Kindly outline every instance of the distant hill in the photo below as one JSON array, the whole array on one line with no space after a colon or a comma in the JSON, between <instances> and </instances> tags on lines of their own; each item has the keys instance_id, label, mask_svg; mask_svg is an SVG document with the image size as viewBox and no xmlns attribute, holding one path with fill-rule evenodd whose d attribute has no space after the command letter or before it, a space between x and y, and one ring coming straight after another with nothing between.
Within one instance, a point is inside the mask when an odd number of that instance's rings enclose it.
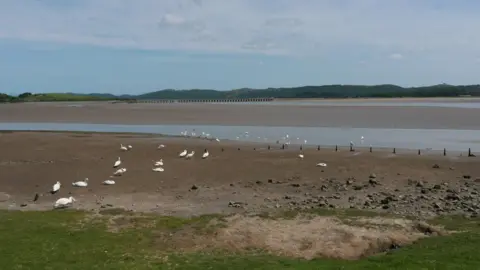
<instances>
[{"instance_id":1,"label":"distant hill","mask_svg":"<svg viewBox=\"0 0 480 270\"><path fill-rule=\"evenodd\" d=\"M122 95L118 96L107 93L78 94L74 93L50 93L40 94L24 93L16 97L0 93L0 102L50 101L65 101L118 100L141 99L222 99L245 98L263 98L267 97L280 98L356 98L379 97L389 98L400 97L446 97L469 96L480 96L480 85L453 85L443 84L419 87L402 87L395 85L385 84L383 85L337 85L307 86L284 88L274 88L258 89L244 88L225 91L221 91L205 89L200 89L180 90L168 89L137 95Z\"/></svg>"}]
</instances>

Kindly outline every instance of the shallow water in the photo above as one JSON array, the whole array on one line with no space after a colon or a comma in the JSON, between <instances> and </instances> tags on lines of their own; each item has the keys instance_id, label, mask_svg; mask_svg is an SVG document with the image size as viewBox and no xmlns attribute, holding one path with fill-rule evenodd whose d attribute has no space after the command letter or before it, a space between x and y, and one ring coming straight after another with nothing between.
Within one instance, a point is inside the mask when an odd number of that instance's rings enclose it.
<instances>
[{"instance_id":1,"label":"shallow water","mask_svg":"<svg viewBox=\"0 0 480 270\"><path fill-rule=\"evenodd\" d=\"M279 140L281 144L287 140L294 144L305 144L304 140L307 140L307 145L338 146L348 146L352 140L356 146L393 147L411 149L426 149L441 150L445 148L451 151L467 151L469 147L474 151L480 151L480 130L449 130L427 129L393 129L359 128L295 127L270 127L248 126L218 126L196 125L121 125L99 124L63 123L0 123L0 130L40 130L63 131L116 132L149 133L169 135L180 135L182 131L195 132L197 136L204 132L220 139L274 143ZM281 139L288 134L290 139ZM364 140L360 140L363 135Z\"/></svg>"}]
</instances>

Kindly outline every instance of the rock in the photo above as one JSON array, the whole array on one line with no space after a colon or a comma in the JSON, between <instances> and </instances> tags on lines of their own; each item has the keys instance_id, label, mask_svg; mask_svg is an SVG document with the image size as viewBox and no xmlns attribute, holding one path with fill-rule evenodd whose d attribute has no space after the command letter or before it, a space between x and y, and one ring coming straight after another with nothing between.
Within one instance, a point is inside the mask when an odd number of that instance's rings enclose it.
<instances>
[{"instance_id":1,"label":"rock","mask_svg":"<svg viewBox=\"0 0 480 270\"><path fill-rule=\"evenodd\" d=\"M377 177L375 173L371 173L369 177L371 179L375 179Z\"/></svg>"},{"instance_id":2,"label":"rock","mask_svg":"<svg viewBox=\"0 0 480 270\"><path fill-rule=\"evenodd\" d=\"M442 208L440 203L436 202L434 204L433 202L433 207L436 209L441 210Z\"/></svg>"},{"instance_id":3,"label":"rock","mask_svg":"<svg viewBox=\"0 0 480 270\"><path fill-rule=\"evenodd\" d=\"M29 204L26 203L23 203L19 206L21 207L25 207Z\"/></svg>"},{"instance_id":4,"label":"rock","mask_svg":"<svg viewBox=\"0 0 480 270\"><path fill-rule=\"evenodd\" d=\"M460 200L460 198L457 194L451 193L449 195L448 193L445 197L445 200Z\"/></svg>"},{"instance_id":5,"label":"rock","mask_svg":"<svg viewBox=\"0 0 480 270\"><path fill-rule=\"evenodd\" d=\"M267 179L268 183L273 183L273 179L268 179L268 181Z\"/></svg>"},{"instance_id":6,"label":"rock","mask_svg":"<svg viewBox=\"0 0 480 270\"><path fill-rule=\"evenodd\" d=\"M347 180L346 183L346 185L352 185L353 184L353 180Z\"/></svg>"},{"instance_id":7,"label":"rock","mask_svg":"<svg viewBox=\"0 0 480 270\"><path fill-rule=\"evenodd\" d=\"M469 175L463 175L463 178L466 179L471 179L471 176Z\"/></svg>"},{"instance_id":8,"label":"rock","mask_svg":"<svg viewBox=\"0 0 480 270\"><path fill-rule=\"evenodd\" d=\"M292 187L300 187L300 184L296 183L291 184Z\"/></svg>"},{"instance_id":9,"label":"rock","mask_svg":"<svg viewBox=\"0 0 480 270\"><path fill-rule=\"evenodd\" d=\"M433 186L433 189L437 190L441 190L442 188L442 186L437 184Z\"/></svg>"},{"instance_id":10,"label":"rock","mask_svg":"<svg viewBox=\"0 0 480 270\"><path fill-rule=\"evenodd\" d=\"M255 183L258 185L264 184L259 180L258 179Z\"/></svg>"},{"instance_id":11,"label":"rock","mask_svg":"<svg viewBox=\"0 0 480 270\"><path fill-rule=\"evenodd\" d=\"M8 194L4 192L0 192L0 202L5 202L9 200L11 196Z\"/></svg>"},{"instance_id":12,"label":"rock","mask_svg":"<svg viewBox=\"0 0 480 270\"><path fill-rule=\"evenodd\" d=\"M353 189L357 191L360 190L364 189L363 188L363 186L361 185L356 185L352 187L354 188Z\"/></svg>"},{"instance_id":13,"label":"rock","mask_svg":"<svg viewBox=\"0 0 480 270\"><path fill-rule=\"evenodd\" d=\"M420 181L416 183L416 187L424 187L424 185L425 185L423 181Z\"/></svg>"},{"instance_id":14,"label":"rock","mask_svg":"<svg viewBox=\"0 0 480 270\"><path fill-rule=\"evenodd\" d=\"M393 201L394 201L393 197L389 196L388 196L383 199L381 201L382 204L388 204Z\"/></svg>"},{"instance_id":15,"label":"rock","mask_svg":"<svg viewBox=\"0 0 480 270\"><path fill-rule=\"evenodd\" d=\"M244 204L245 203L238 202L230 201L228 205L228 207L230 207L241 208Z\"/></svg>"},{"instance_id":16,"label":"rock","mask_svg":"<svg viewBox=\"0 0 480 270\"><path fill-rule=\"evenodd\" d=\"M377 180L375 178L371 178L370 180L369 178L369 184L373 185L374 186L379 184Z\"/></svg>"},{"instance_id":17,"label":"rock","mask_svg":"<svg viewBox=\"0 0 480 270\"><path fill-rule=\"evenodd\" d=\"M195 185L191 185L193 186L189 189L193 190L197 190L198 188L199 187Z\"/></svg>"},{"instance_id":18,"label":"rock","mask_svg":"<svg viewBox=\"0 0 480 270\"><path fill-rule=\"evenodd\" d=\"M433 168L438 169L441 167L437 164L434 164L432 167Z\"/></svg>"}]
</instances>

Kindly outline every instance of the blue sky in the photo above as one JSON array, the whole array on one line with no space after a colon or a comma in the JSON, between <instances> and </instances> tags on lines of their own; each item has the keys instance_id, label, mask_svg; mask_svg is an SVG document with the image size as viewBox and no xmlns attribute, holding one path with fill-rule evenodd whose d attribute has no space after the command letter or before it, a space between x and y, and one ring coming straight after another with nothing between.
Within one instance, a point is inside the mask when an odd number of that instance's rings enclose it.
<instances>
[{"instance_id":1,"label":"blue sky","mask_svg":"<svg viewBox=\"0 0 480 270\"><path fill-rule=\"evenodd\" d=\"M405 86L427 85L440 83L461 84L478 84L480 79L480 1L474 0L195 0L1 0L0 6L0 92L15 94L23 92L80 92L141 93L168 88L181 89L197 88L225 90L244 87L260 88L271 87L332 84L377 84L390 83Z\"/></svg>"}]
</instances>

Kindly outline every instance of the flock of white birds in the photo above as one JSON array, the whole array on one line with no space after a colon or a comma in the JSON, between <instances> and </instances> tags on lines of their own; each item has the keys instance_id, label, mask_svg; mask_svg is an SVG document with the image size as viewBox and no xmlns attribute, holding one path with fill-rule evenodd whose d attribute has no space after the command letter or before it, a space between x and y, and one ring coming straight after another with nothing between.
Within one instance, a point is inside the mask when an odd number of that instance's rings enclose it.
<instances>
[{"instance_id":1,"label":"flock of white birds","mask_svg":"<svg viewBox=\"0 0 480 270\"><path fill-rule=\"evenodd\" d=\"M72 196L69 197L61 198L57 200L54 204L54 209L61 208L66 208L71 206L77 200ZM125 167L119 168L122 163L121 157L119 157L114 163L112 168L117 169L110 178L123 175L127 170ZM163 159L154 162L152 170L154 172L164 172L163 164L164 165ZM195 151L188 152L186 148L185 150L178 154L180 158L190 159L195 155ZM87 187L89 179L87 177L82 181L73 182L71 186L78 187ZM61 188L61 184L58 180L53 186L51 192L53 194L58 192ZM125 146L122 144L120 144L120 151L130 151L133 147L130 145ZM116 182L112 179L108 179L102 182L105 185L114 185ZM205 149L201 159L205 159L209 157L209 153L207 149ZM165 147L165 145L161 144L156 149L161 149Z\"/></svg>"},{"instance_id":2,"label":"flock of white birds","mask_svg":"<svg viewBox=\"0 0 480 270\"><path fill-rule=\"evenodd\" d=\"M74 197L72 196L66 198L61 198L57 200L54 204L54 208L65 208L70 206L76 201ZM119 158L114 162L113 168L117 169L110 178L117 177L123 175L127 171L126 167L118 168L122 163L121 157L117 157ZM152 169L153 172L164 172L163 164L164 165L163 159L154 162L154 166ZM177 155L181 158L190 159L195 155L195 151L188 152L187 149L185 149ZM73 182L72 185L75 187L87 187L89 179L87 177L82 181ZM59 191L62 184L58 181L53 185L51 193L53 194ZM122 144L120 144L120 151L130 151L133 147L130 145L125 146ZM116 182L112 179L108 179L102 182L105 185L114 185ZM201 159L205 159L209 157L209 153L207 149L205 149ZM282 138L286 144L290 144L289 136L288 134ZM210 138L210 134L203 132L198 137ZM325 163L317 163L316 166L319 167L325 167L328 165ZM305 156L302 152L297 157L303 160ZM185 131L180 134L186 137L190 135ZM165 145L161 144L156 149L161 149L165 147ZM195 129L191 134L191 137L196 137ZM244 136L248 138L249 133L245 131ZM362 135L361 139L361 143L363 144L364 138ZM221 141L217 138L214 139L218 142ZM350 142L350 145L353 146L353 142ZM308 140L304 140L305 145ZM300 141L300 138L295 138L299 141Z\"/></svg>"}]
</instances>

